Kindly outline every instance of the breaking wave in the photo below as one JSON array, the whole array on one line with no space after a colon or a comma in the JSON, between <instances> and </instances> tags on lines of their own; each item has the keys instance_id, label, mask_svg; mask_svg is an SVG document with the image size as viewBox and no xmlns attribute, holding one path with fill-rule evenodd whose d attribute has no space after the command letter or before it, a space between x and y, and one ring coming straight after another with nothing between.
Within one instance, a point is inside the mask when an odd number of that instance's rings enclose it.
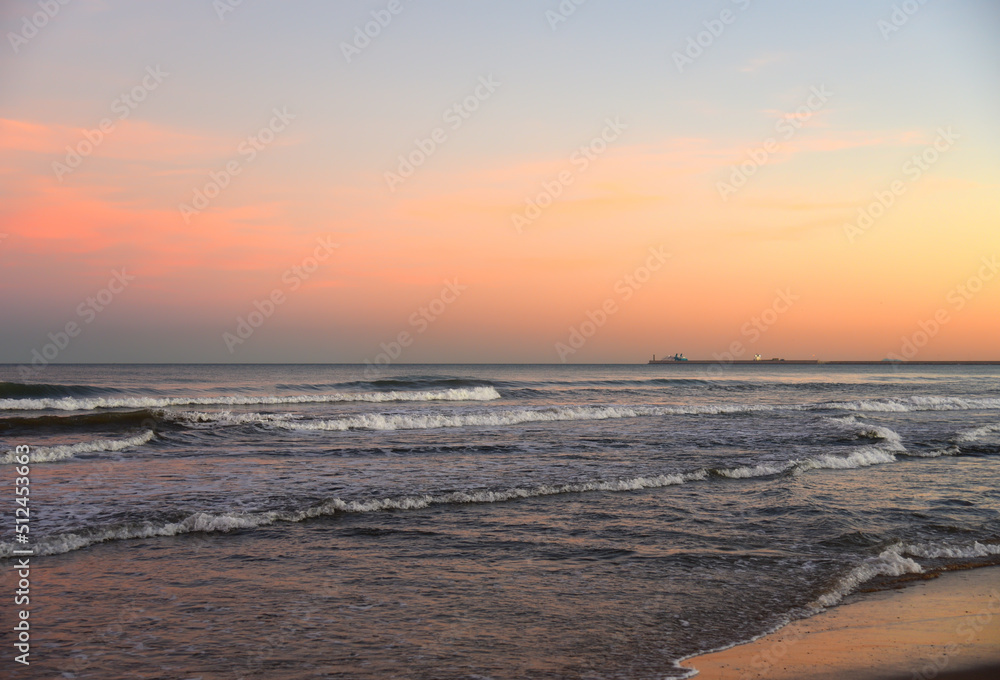
<instances>
[{"instance_id":1,"label":"breaking wave","mask_svg":"<svg viewBox=\"0 0 1000 680\"><path fill-rule=\"evenodd\" d=\"M812 469L854 469L895 462L896 458L893 452L873 447L863 447L844 457L829 455L825 455L804 460L795 465L794 472L800 474Z\"/></svg>"},{"instance_id":2,"label":"breaking wave","mask_svg":"<svg viewBox=\"0 0 1000 680\"><path fill-rule=\"evenodd\" d=\"M452 414L364 414L336 419L277 423L278 427L296 430L320 430L341 431L357 429L368 430L388 430L421 429L479 426L493 427L538 422L617 419L677 414L732 414L771 410L767 405L723 405L687 406L683 407L663 406L596 406L550 407L535 409L509 409L476 413Z\"/></svg>"},{"instance_id":3,"label":"breaking wave","mask_svg":"<svg viewBox=\"0 0 1000 680\"><path fill-rule=\"evenodd\" d=\"M183 405L215 405L228 406L251 405L272 405L310 403L418 401L487 401L501 398L495 387L454 388L442 390L428 391L347 392L309 395L269 396L238 395L214 397L151 397L79 398L71 397L36 399L0 399L0 410L35 410L50 409L79 411L106 408L159 408Z\"/></svg>"},{"instance_id":4,"label":"breaking wave","mask_svg":"<svg viewBox=\"0 0 1000 680\"><path fill-rule=\"evenodd\" d=\"M957 443L970 443L975 442L994 434L1000 434L1000 423L988 425L972 429L964 430L958 433L956 439Z\"/></svg>"},{"instance_id":5,"label":"breaking wave","mask_svg":"<svg viewBox=\"0 0 1000 680\"><path fill-rule=\"evenodd\" d=\"M334 498L300 511L268 511L239 513L233 512L216 513L196 512L178 522L159 524L145 522L46 537L33 546L34 555L48 555L64 553L108 541L171 536L196 532L211 533L263 527L280 522L300 522L308 519L345 513L367 513L394 510L412 510L447 504L483 504L554 495L600 491L617 492L661 488L707 478L707 473L703 470L685 474L669 474L647 477L553 485L543 485L527 488L517 487L499 490L475 490L359 501L350 501ZM14 543L0 543L0 558L9 557L16 548Z\"/></svg>"},{"instance_id":6,"label":"breaking wave","mask_svg":"<svg viewBox=\"0 0 1000 680\"><path fill-rule=\"evenodd\" d=\"M840 402L830 402L816 406L839 410L866 412L903 412L933 410L979 410L1000 409L1000 398L982 398L978 399L970 398L927 396L915 396L904 398L877 399Z\"/></svg>"},{"instance_id":7,"label":"breaking wave","mask_svg":"<svg viewBox=\"0 0 1000 680\"><path fill-rule=\"evenodd\" d=\"M845 457L827 456L786 462L781 464L721 469L704 468L686 473L675 473L619 479L491 490L475 490L359 501L350 501L334 498L300 511L223 512L219 513L196 512L178 522L158 524L146 522L47 537L35 546L35 555L58 554L109 541L171 536L195 532L211 533L262 527L281 522L300 522L308 519L342 513L364 513L394 510L416 510L438 505L496 503L536 497L593 492L623 492L661 488L705 480L714 475L735 479L770 476L791 471L796 474L815 469L851 469L895 461L893 454L862 449ZM0 543L0 558L10 556L15 547L13 543Z\"/></svg>"},{"instance_id":8,"label":"breaking wave","mask_svg":"<svg viewBox=\"0 0 1000 680\"><path fill-rule=\"evenodd\" d=\"M976 541L970 546L938 545L906 545L901 548L901 553L929 559L952 558L972 559L1000 555L1000 544L984 544Z\"/></svg>"},{"instance_id":9,"label":"breaking wave","mask_svg":"<svg viewBox=\"0 0 1000 680\"><path fill-rule=\"evenodd\" d=\"M849 416L829 418L828 421L836 425L844 427L852 431L856 437L877 440L884 442L879 448L886 449L897 452L905 452L901 437L897 432L887 427L863 422L858 420L854 415Z\"/></svg>"},{"instance_id":10,"label":"breaking wave","mask_svg":"<svg viewBox=\"0 0 1000 680\"><path fill-rule=\"evenodd\" d=\"M833 588L819 597L809 607L814 610L833 606L864 583L880 576L898 576L927 573L924 567L912 558L915 557L930 559L966 559L990 557L1000 555L1000 544L985 544L975 541L971 545L959 546L944 544L936 544L910 545L897 543L883 550L878 556L867 559L855 567L839 580Z\"/></svg>"},{"instance_id":11,"label":"breaking wave","mask_svg":"<svg viewBox=\"0 0 1000 680\"><path fill-rule=\"evenodd\" d=\"M151 429L138 435L125 439L106 439L52 447L35 447L30 449L29 458L30 463L54 462L68 459L80 454L100 452L114 452L146 444L156 436ZM8 451L0 457L0 464L15 464L15 451Z\"/></svg>"},{"instance_id":12,"label":"breaking wave","mask_svg":"<svg viewBox=\"0 0 1000 680\"><path fill-rule=\"evenodd\" d=\"M899 576L924 572L923 567L912 559L901 556L901 549L897 547L884 550L876 557L869 558L854 568L839 580L833 588L819 597L809 607L815 610L833 606L864 583L880 576Z\"/></svg>"}]
</instances>

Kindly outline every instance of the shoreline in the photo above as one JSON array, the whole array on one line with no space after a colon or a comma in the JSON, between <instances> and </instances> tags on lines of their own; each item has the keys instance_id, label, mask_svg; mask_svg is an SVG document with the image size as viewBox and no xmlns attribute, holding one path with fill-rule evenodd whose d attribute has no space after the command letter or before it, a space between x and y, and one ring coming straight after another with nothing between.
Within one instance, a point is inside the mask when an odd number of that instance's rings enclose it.
<instances>
[{"instance_id":1,"label":"shoreline","mask_svg":"<svg viewBox=\"0 0 1000 680\"><path fill-rule=\"evenodd\" d=\"M797 620L754 640L722 650L693 656L679 662L680 668L697 671L698 680L837 680L848 677L854 680L976 680L1000 677L1000 564L943 573L932 579L905 582L891 589L850 595L843 603L808 618Z\"/></svg>"}]
</instances>

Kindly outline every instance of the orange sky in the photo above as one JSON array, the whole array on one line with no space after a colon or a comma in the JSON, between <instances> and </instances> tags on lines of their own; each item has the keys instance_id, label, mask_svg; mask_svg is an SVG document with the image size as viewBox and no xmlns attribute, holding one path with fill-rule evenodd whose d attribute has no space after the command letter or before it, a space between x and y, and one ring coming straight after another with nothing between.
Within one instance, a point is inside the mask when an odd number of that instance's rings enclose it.
<instances>
[{"instance_id":1,"label":"orange sky","mask_svg":"<svg viewBox=\"0 0 1000 680\"><path fill-rule=\"evenodd\" d=\"M849 4L854 22L834 21L812 48L790 33L776 43L734 28L686 72L679 75L669 54L700 26L699 13L670 16L671 36L646 35L641 15L603 21L597 8L552 35L545 22L521 26L513 15L497 29L548 58L468 42L459 46L465 65L432 51L433 7L375 45L349 64L334 49L315 66L316 35L298 35L260 10L243 9L222 23L200 15L189 55L171 41L193 19L185 2L171 11L171 22L111 3L68 8L17 54L3 56L4 95L0 109L0 246L5 325L1 361L24 364L69 322L82 328L57 361L370 361L404 331L414 336L398 362L631 362L676 352L707 359L733 344L766 357L880 359L919 343L911 359L1000 359L1000 275L991 264L1000 253L1000 179L996 117L997 48L977 29L976 6L923 8L928 17L886 43L875 26L879 13ZM659 64L611 64L592 78L589 39L604 34L603 50L657 39ZM142 86L147 68L160 63L168 75L122 120L116 97ZM123 49L112 64L95 53L61 74L60 54L100 39ZM223 341L276 289L284 301L236 346ZM123 268L135 279L92 318L79 309ZM443 139L393 192L385 177L437 131ZM270 24L282 49L266 69L254 58L237 59ZM67 145L83 149L106 118L114 127L67 173ZM326 20L335 36L349 35L356 13L340 9ZM442 111L471 97L477 109L454 128ZM340 245L314 271L302 274L323 237ZM226 184L199 214L180 211L214 183ZM753 171L731 196L719 192L743 162ZM425 68L426 88L398 61L405 53ZM873 69L888 81L886 94L868 86ZM833 94L813 110L810 95L823 85ZM593 330L586 323L604 304L614 308ZM534 220L524 218L528 199L546 204ZM500 85L486 96L478 84L492 72ZM130 47L129 35L149 31L149 46ZM671 254L652 270L650 248ZM441 294L449 280L464 287L458 296ZM591 336L567 353L576 332ZM869 227L858 211L877 213Z\"/></svg>"}]
</instances>

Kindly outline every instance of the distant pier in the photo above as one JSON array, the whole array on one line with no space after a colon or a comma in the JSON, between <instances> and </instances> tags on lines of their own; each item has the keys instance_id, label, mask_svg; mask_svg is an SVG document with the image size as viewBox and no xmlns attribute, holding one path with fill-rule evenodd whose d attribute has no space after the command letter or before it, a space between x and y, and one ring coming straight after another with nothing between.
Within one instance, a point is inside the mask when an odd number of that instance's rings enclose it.
<instances>
[{"instance_id":1,"label":"distant pier","mask_svg":"<svg viewBox=\"0 0 1000 680\"><path fill-rule=\"evenodd\" d=\"M906 361L884 360L816 360L782 359L740 360L690 359L678 360L671 357L663 359L651 359L647 364L692 365L723 364L728 365L751 365L763 367L769 366L796 365L820 365L829 366L834 365L859 366L1000 366L1000 360L948 361Z\"/></svg>"}]
</instances>

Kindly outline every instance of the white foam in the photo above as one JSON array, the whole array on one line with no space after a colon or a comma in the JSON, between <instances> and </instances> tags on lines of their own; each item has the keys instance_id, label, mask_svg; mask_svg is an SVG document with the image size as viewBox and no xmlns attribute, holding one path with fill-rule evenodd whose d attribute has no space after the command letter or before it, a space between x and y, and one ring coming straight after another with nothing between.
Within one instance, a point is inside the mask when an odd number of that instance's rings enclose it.
<instances>
[{"instance_id":1,"label":"white foam","mask_svg":"<svg viewBox=\"0 0 1000 680\"><path fill-rule=\"evenodd\" d=\"M32 547L36 555L60 554L109 541L172 536L195 532L212 533L267 526L279 522L299 522L306 519L343 513L365 513L389 510L412 510L447 504L482 504L553 495L599 491L618 492L660 488L706 479L707 471L700 470L692 473L663 475L521 488L517 487L499 490L476 490L452 492L446 494L413 496L355 501L332 499L302 511L272 511L237 513L195 513L179 522L156 525L149 522L100 530L83 534L63 534L44 538ZM0 558L9 557L17 547L15 543L0 543Z\"/></svg>"},{"instance_id":2,"label":"white foam","mask_svg":"<svg viewBox=\"0 0 1000 680\"><path fill-rule=\"evenodd\" d=\"M393 430L474 427L497 427L536 422L619 419L661 415L743 413L769 409L765 405L703 405L682 407L668 406L597 406L553 407L534 409L508 409L475 413L455 414L392 414L372 413L331 420L303 421L276 423L278 427L296 430L323 430L342 431L355 429L372 430Z\"/></svg>"},{"instance_id":3,"label":"white foam","mask_svg":"<svg viewBox=\"0 0 1000 680\"><path fill-rule=\"evenodd\" d=\"M194 424L205 423L218 423L235 425L242 424L273 424L296 419L298 416L294 414L235 413L230 411L206 412L189 411L187 412L163 414L172 420L179 420Z\"/></svg>"},{"instance_id":4,"label":"white foam","mask_svg":"<svg viewBox=\"0 0 1000 680\"><path fill-rule=\"evenodd\" d=\"M746 478L753 478L765 476L769 476L783 473L795 465L796 461L777 464L764 464L727 469L716 470L717 474L725 477L737 479Z\"/></svg>"},{"instance_id":5,"label":"white foam","mask_svg":"<svg viewBox=\"0 0 1000 680\"><path fill-rule=\"evenodd\" d=\"M271 511L236 513L194 513L180 522L155 525L148 523L102 530L86 534L65 534L45 538L34 547L37 555L59 554L107 541L170 536L194 532L220 532L265 526L278 522L299 522L306 519L343 513L365 513L392 510L408 510L421 509L436 505L493 503L552 495L593 492L623 492L661 488L707 479L710 473L706 468L691 472L531 487L518 487L496 490L474 490L425 495L352 501L335 498L301 511ZM807 469L824 467L845 468L876 464L876 456L862 449L845 458L826 457L822 460L812 459L783 463L715 470L717 474L732 478L746 478L778 474L793 467ZM15 544L0 542L0 557L10 556ZM883 452L888 458L877 462L888 462L894 459L890 453Z\"/></svg>"},{"instance_id":6,"label":"white foam","mask_svg":"<svg viewBox=\"0 0 1000 680\"><path fill-rule=\"evenodd\" d=\"M859 421L856 416L850 416L826 418L827 421L852 431L859 437L881 440L886 442L879 447L897 452L906 452L901 436L897 432L888 427Z\"/></svg>"},{"instance_id":7,"label":"white foam","mask_svg":"<svg viewBox=\"0 0 1000 680\"><path fill-rule=\"evenodd\" d=\"M862 447L845 456L825 455L802 460L797 463L793 472L797 474L813 469L854 469L895 462L896 458L893 452L874 447Z\"/></svg>"},{"instance_id":8,"label":"white foam","mask_svg":"<svg viewBox=\"0 0 1000 680\"><path fill-rule=\"evenodd\" d=\"M917 557L932 559L947 558L962 558L966 559L987 557L1000 554L1000 544L984 544L977 541L970 546L937 545L931 544L903 546L901 552Z\"/></svg>"},{"instance_id":9,"label":"white foam","mask_svg":"<svg viewBox=\"0 0 1000 680\"><path fill-rule=\"evenodd\" d=\"M984 426L959 432L955 440L960 443L972 443L988 437L993 434L1000 433L1000 423Z\"/></svg>"},{"instance_id":10,"label":"white foam","mask_svg":"<svg viewBox=\"0 0 1000 680\"><path fill-rule=\"evenodd\" d=\"M422 391L349 392L312 395L267 396L236 395L217 397L162 397L84 398L0 399L0 410L37 410L50 409L79 411L106 408L159 408L181 405L270 405L312 403L353 402L430 401L484 401L500 399L500 395L494 387L455 388L443 390Z\"/></svg>"},{"instance_id":11,"label":"white foam","mask_svg":"<svg viewBox=\"0 0 1000 680\"><path fill-rule=\"evenodd\" d=\"M868 559L854 568L836 584L832 590L822 595L810 605L810 609L817 610L835 605L865 582L880 576L898 576L925 573L924 567L907 555L929 559L966 559L988 557L1000 554L1000 544L985 544L975 541L971 545L961 546L938 544L907 545L900 543L891 546L881 552L878 557Z\"/></svg>"},{"instance_id":12,"label":"white foam","mask_svg":"<svg viewBox=\"0 0 1000 680\"><path fill-rule=\"evenodd\" d=\"M916 561L901 556L899 545L884 550L878 557L868 559L851 570L847 575L840 579L832 590L822 595L809 606L813 609L819 609L832 606L836 604L862 584L879 576L899 576L915 573L924 573L923 568Z\"/></svg>"},{"instance_id":13,"label":"white foam","mask_svg":"<svg viewBox=\"0 0 1000 680\"><path fill-rule=\"evenodd\" d=\"M558 407L542 409L520 409L461 414L363 414L339 419L299 422L276 423L278 427L297 430L334 430L341 431L353 429L385 430L448 428L475 426L501 426L535 422L544 422L574 420L595 420L619 418L630 418L646 415L651 415L664 410L646 407Z\"/></svg>"},{"instance_id":14,"label":"white foam","mask_svg":"<svg viewBox=\"0 0 1000 680\"><path fill-rule=\"evenodd\" d=\"M108 439L91 441L53 447L37 447L30 450L29 457L31 463L51 462L65 460L73 457L78 454L109 451L114 452L137 446L140 446L152 440L155 436L153 430L147 430L141 434L125 439ZM15 464L15 451L7 451L0 459L0 464Z\"/></svg>"},{"instance_id":15,"label":"white foam","mask_svg":"<svg viewBox=\"0 0 1000 680\"><path fill-rule=\"evenodd\" d=\"M816 404L813 408L826 408L851 411L866 412L904 412L930 410L987 410L1000 408L1000 398L970 399L955 397L919 396L903 398L866 400L859 400L844 402L833 402L825 404Z\"/></svg>"},{"instance_id":16,"label":"white foam","mask_svg":"<svg viewBox=\"0 0 1000 680\"><path fill-rule=\"evenodd\" d=\"M879 448L884 448L892 451L901 452L906 451L900 435L895 431L890 428L882 426L868 424L859 433L860 436L876 439L881 439L885 443Z\"/></svg>"},{"instance_id":17,"label":"white foam","mask_svg":"<svg viewBox=\"0 0 1000 680\"><path fill-rule=\"evenodd\" d=\"M194 532L220 532L265 526L278 522L299 522L306 519L343 513L363 513L384 511L421 509L436 505L493 503L561 494L596 492L624 492L665 487L708 479L711 471L703 468L692 472L531 487L518 487L496 490L474 490L425 495L352 501L335 498L301 511L270 511L231 513L194 513L180 522L157 525L146 523L95 531L84 534L65 534L47 537L35 546L35 554L46 555L63 553L107 541L170 536ZM896 461L893 453L871 447L863 447L844 457L829 456L784 462L712 470L718 475L735 479L775 475L791 470L798 475L812 469L851 469ZM9 556L16 546L12 543L0 543L0 558ZM870 565L864 569L882 569L867 578L886 573L887 566ZM860 578L869 572L862 570Z\"/></svg>"},{"instance_id":18,"label":"white foam","mask_svg":"<svg viewBox=\"0 0 1000 680\"><path fill-rule=\"evenodd\" d=\"M957 447L950 447L945 449L937 449L929 451L908 451L904 454L909 457L930 458L945 456L959 455L960 451Z\"/></svg>"}]
</instances>

